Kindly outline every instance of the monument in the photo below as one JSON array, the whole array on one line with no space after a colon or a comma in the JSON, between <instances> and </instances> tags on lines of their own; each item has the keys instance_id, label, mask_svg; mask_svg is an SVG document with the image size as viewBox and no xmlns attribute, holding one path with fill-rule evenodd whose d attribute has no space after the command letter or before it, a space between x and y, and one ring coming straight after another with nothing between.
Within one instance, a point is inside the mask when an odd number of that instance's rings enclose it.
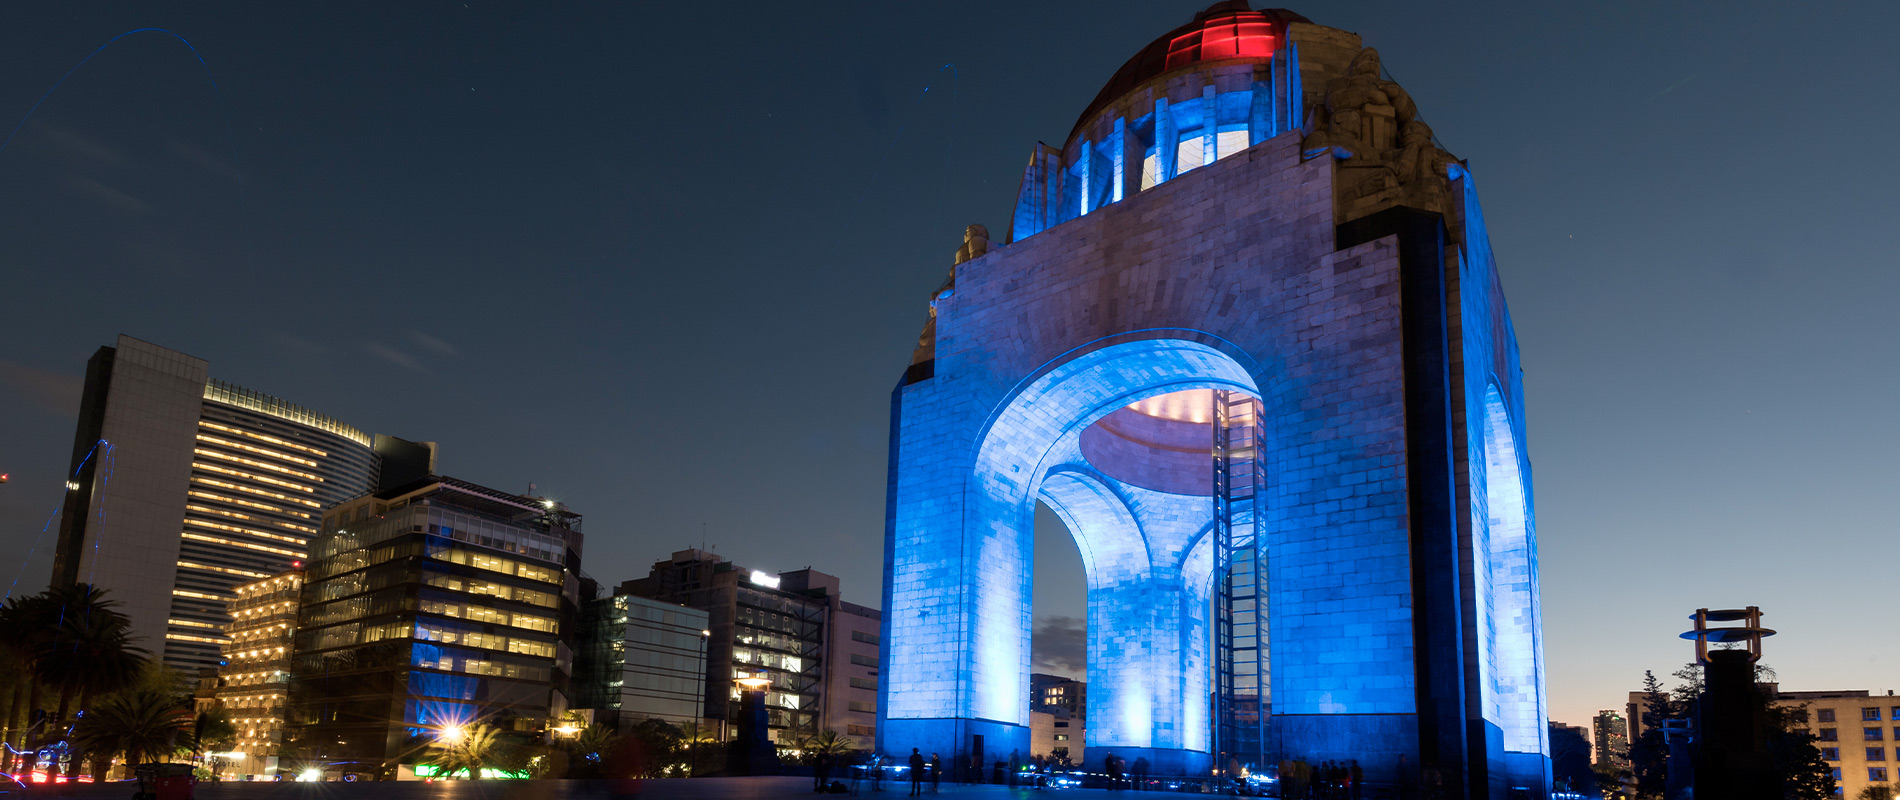
<instances>
[{"instance_id":1,"label":"monument","mask_svg":"<svg viewBox=\"0 0 1900 800\"><path fill-rule=\"evenodd\" d=\"M878 749L943 753L948 764L987 763L1028 752L1033 514L1038 501L1057 512L1077 541L1088 584L1088 753L1147 759L1156 774L1204 775L1266 770L1284 760L1358 762L1369 784L1443 786L1448 797L1547 796L1549 771L1534 519L1518 350L1470 171L1437 144L1414 104L1354 34L1314 24L1294 12L1219 3L1140 51L1109 80L1061 145L1034 148L1004 237L971 225L892 400Z\"/></svg>"}]
</instances>

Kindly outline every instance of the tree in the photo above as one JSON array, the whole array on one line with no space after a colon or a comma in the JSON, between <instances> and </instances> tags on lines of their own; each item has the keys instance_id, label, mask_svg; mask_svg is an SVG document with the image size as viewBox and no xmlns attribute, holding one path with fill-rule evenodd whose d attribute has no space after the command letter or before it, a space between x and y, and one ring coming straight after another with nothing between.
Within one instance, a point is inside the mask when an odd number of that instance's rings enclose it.
<instances>
[{"instance_id":1,"label":"tree","mask_svg":"<svg viewBox=\"0 0 1900 800\"><path fill-rule=\"evenodd\" d=\"M207 752L219 750L227 750L235 744L239 731L237 726L232 722L229 710L221 706L216 706L199 713L194 721L191 740L191 749L194 755L201 755Z\"/></svg>"},{"instance_id":2,"label":"tree","mask_svg":"<svg viewBox=\"0 0 1900 800\"><path fill-rule=\"evenodd\" d=\"M820 755L828 756L835 763L855 749L855 742L848 737L841 736L832 730L825 729L801 741L800 747L808 761Z\"/></svg>"},{"instance_id":3,"label":"tree","mask_svg":"<svg viewBox=\"0 0 1900 800\"><path fill-rule=\"evenodd\" d=\"M1893 800L1893 790L1887 785L1870 785L1863 788L1856 796L1856 800Z\"/></svg>"},{"instance_id":4,"label":"tree","mask_svg":"<svg viewBox=\"0 0 1900 800\"><path fill-rule=\"evenodd\" d=\"M95 754L95 760L105 760L122 753L128 765L166 759L186 749L189 733L190 713L165 692L142 687L113 695L98 703L77 728L76 737L86 750Z\"/></svg>"},{"instance_id":5,"label":"tree","mask_svg":"<svg viewBox=\"0 0 1900 800\"><path fill-rule=\"evenodd\" d=\"M565 745L572 756L569 768L569 778L599 778L604 776L603 766L617 744L620 736L608 725L595 724L585 728Z\"/></svg>"},{"instance_id":6,"label":"tree","mask_svg":"<svg viewBox=\"0 0 1900 800\"><path fill-rule=\"evenodd\" d=\"M426 758L427 762L438 768L445 777L451 777L458 772L467 770L470 779L479 778L482 769L488 766L495 756L495 751L500 742L499 730L489 725L473 724L453 730L438 738Z\"/></svg>"},{"instance_id":7,"label":"tree","mask_svg":"<svg viewBox=\"0 0 1900 800\"><path fill-rule=\"evenodd\" d=\"M41 681L59 688L58 712L54 718L69 733L73 724L68 714L75 700L83 711L93 697L129 686L135 681L146 660L144 650L131 646L129 636L130 620L117 611L118 602L106 599L106 592L84 583L46 592L47 602L58 609L57 620L51 636L37 643L33 666ZM76 778L84 758L77 740L67 737L75 745L68 775Z\"/></svg>"},{"instance_id":8,"label":"tree","mask_svg":"<svg viewBox=\"0 0 1900 800\"><path fill-rule=\"evenodd\" d=\"M1642 732L1632 744L1630 753L1637 797L1647 800L1659 799L1665 796L1668 771L1668 747L1663 735L1664 723L1682 718L1683 711L1672 699L1652 671L1646 670L1643 686L1643 703L1640 715Z\"/></svg>"},{"instance_id":9,"label":"tree","mask_svg":"<svg viewBox=\"0 0 1900 800\"><path fill-rule=\"evenodd\" d=\"M1781 796L1787 800L1828 800L1835 796L1836 784L1830 765L1823 759L1815 738L1807 729L1808 715L1806 706L1780 706L1772 703L1766 695L1760 695L1757 700L1763 705L1762 712L1768 733L1766 744L1774 777L1779 785Z\"/></svg>"},{"instance_id":10,"label":"tree","mask_svg":"<svg viewBox=\"0 0 1900 800\"><path fill-rule=\"evenodd\" d=\"M681 729L662 719L656 718L647 718L633 724L627 734L640 757L633 759L632 777L663 777L670 767L682 764L682 747L685 737ZM611 774L607 777L627 777ZM610 765L609 773L615 768Z\"/></svg>"}]
</instances>

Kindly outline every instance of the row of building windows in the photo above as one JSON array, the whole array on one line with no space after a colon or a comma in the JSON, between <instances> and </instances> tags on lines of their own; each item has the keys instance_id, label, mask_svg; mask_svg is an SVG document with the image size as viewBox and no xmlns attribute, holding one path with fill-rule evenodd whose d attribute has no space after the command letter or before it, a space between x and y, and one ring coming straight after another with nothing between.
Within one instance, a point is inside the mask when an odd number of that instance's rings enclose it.
<instances>
[{"instance_id":1,"label":"row of building windows","mask_svg":"<svg viewBox=\"0 0 1900 800\"><path fill-rule=\"evenodd\" d=\"M1861 721L1882 721L1882 708L1877 706L1861 707ZM1817 711L1817 721L1824 723L1836 722L1836 709L1823 708ZM1900 706L1892 706L1890 719L1900 722Z\"/></svg>"},{"instance_id":2,"label":"row of building windows","mask_svg":"<svg viewBox=\"0 0 1900 800\"><path fill-rule=\"evenodd\" d=\"M1862 740L1869 741L1885 741L1885 729L1881 727L1864 727ZM1826 742L1839 741L1839 736L1836 728L1820 728L1817 735L1817 740ZM1900 727L1895 727L1894 732L1894 739L1900 742Z\"/></svg>"},{"instance_id":3,"label":"row of building windows","mask_svg":"<svg viewBox=\"0 0 1900 800\"><path fill-rule=\"evenodd\" d=\"M1885 747L1870 747L1864 749L1864 761L1888 761ZM1824 761L1840 761L1840 750L1836 747L1825 747L1820 748ZM1894 760L1900 761L1900 752L1896 752Z\"/></svg>"}]
</instances>

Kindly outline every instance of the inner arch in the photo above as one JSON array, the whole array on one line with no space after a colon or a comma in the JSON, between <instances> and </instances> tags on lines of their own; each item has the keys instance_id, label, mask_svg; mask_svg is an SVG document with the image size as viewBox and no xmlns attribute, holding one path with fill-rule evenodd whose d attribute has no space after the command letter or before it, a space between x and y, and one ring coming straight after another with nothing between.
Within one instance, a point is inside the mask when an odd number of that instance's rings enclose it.
<instances>
[{"instance_id":1,"label":"inner arch","mask_svg":"<svg viewBox=\"0 0 1900 800\"><path fill-rule=\"evenodd\" d=\"M1028 560L1036 501L1041 500L1065 522L1082 557L1089 591L1088 746L1114 748L1131 761L1143 751L1157 768L1198 769L1206 766L1210 552L1206 545L1211 517L1211 427L1193 418L1195 403L1211 408L1213 390L1233 390L1259 397L1254 379L1242 365L1210 345L1179 339L1156 339L1107 346L1051 367L996 411L979 442L966 520L1000 535L982 535L974 557L980 565L1021 564L1020 571L983 569L973 595L980 609L975 666L985 690L973 699L978 717L1025 720L1033 571Z\"/></svg>"}]
</instances>

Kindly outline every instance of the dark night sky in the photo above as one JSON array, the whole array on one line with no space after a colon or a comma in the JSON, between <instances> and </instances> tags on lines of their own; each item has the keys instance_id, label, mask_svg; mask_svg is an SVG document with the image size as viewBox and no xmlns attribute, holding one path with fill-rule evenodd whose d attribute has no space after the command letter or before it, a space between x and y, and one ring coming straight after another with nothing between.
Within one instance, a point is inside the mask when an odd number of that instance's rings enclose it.
<instances>
[{"instance_id":1,"label":"dark night sky","mask_svg":"<svg viewBox=\"0 0 1900 800\"><path fill-rule=\"evenodd\" d=\"M85 358L123 332L208 359L215 376L308 405L372 431L441 442L443 472L519 492L531 481L587 515L587 572L617 582L702 536L747 567L833 571L855 602L878 603L888 398L966 223L987 222L1000 238L1031 146L1059 139L1121 61L1205 4L1190 2L1000 3L608 4L525 10L478 4L8 4L0 8L0 124L10 127L64 71L119 32L160 25L192 41L218 80L222 103L189 50L161 33L129 36L75 72L0 153L0 458L0 549L23 560L20 590L37 590L50 564L50 540L35 537L58 500ZM1695 607L1760 604L1783 634L1767 644L1785 685L1800 689L1897 687L1900 646L1892 636L1896 417L1900 283L1891 237L1896 211L1894 3L1428 4L1388 2L1301 6L1313 20L1364 34L1451 150L1473 164L1523 346L1541 541L1553 718L1576 723L1690 654L1674 637ZM1041 536L1041 616L1080 616L1080 562L1057 528Z\"/></svg>"}]
</instances>

